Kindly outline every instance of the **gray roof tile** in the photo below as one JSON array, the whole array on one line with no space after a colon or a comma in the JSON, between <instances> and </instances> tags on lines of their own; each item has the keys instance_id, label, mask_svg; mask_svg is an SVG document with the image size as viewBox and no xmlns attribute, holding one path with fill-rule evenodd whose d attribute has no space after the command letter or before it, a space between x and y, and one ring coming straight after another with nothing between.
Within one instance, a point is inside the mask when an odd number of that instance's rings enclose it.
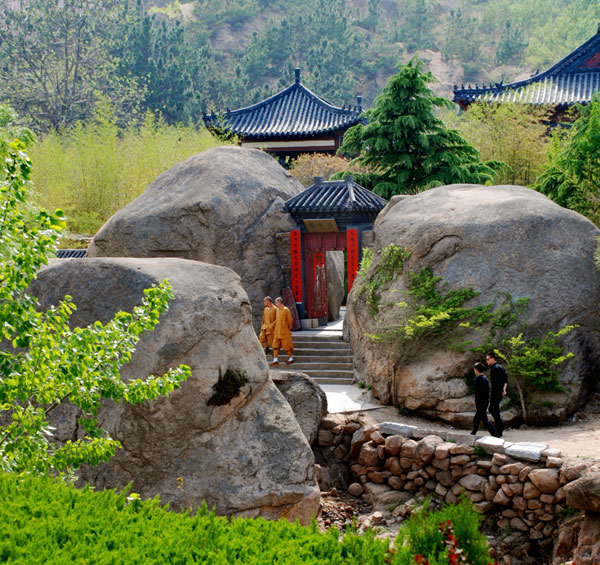
<instances>
[{"instance_id":1,"label":"gray roof tile","mask_svg":"<svg viewBox=\"0 0 600 565\"><path fill-rule=\"evenodd\" d=\"M502 102L511 102L535 104L549 104L555 106L566 106L576 103L585 103L590 101L594 93L600 90L600 26L599 32L552 67L544 72L536 74L528 79L508 84L498 83L491 85L460 87L454 86L454 101L464 105L477 101Z\"/></svg>"},{"instance_id":2,"label":"gray roof tile","mask_svg":"<svg viewBox=\"0 0 600 565\"><path fill-rule=\"evenodd\" d=\"M345 108L336 107L315 94L299 82L299 75L297 71L296 82L282 91L254 105L236 110L227 112L222 116L203 114L205 125L209 128L219 126L245 139L268 138L303 137L332 133L339 130L343 130L358 123L361 112L360 99L358 106Z\"/></svg>"},{"instance_id":3,"label":"gray roof tile","mask_svg":"<svg viewBox=\"0 0 600 565\"><path fill-rule=\"evenodd\" d=\"M374 219L387 203L386 200L365 188L355 183L350 175L343 180L331 181L325 181L319 178L315 178L315 183L301 193L285 202L284 209L294 217L309 217L314 218L325 217L329 215L360 218L372 217Z\"/></svg>"}]
</instances>

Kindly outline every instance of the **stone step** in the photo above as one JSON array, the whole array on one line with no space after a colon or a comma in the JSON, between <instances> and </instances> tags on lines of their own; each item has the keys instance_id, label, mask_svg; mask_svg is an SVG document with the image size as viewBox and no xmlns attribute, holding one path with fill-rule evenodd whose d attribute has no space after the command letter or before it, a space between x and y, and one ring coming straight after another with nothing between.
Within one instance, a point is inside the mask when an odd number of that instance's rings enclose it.
<instances>
[{"instance_id":1,"label":"stone step","mask_svg":"<svg viewBox=\"0 0 600 565\"><path fill-rule=\"evenodd\" d=\"M295 350L294 353L294 358L303 363L352 363L353 359L352 355L328 355L327 353L323 353L319 355L308 355L304 352ZM283 355L282 351L279 355Z\"/></svg>"},{"instance_id":2,"label":"stone step","mask_svg":"<svg viewBox=\"0 0 600 565\"><path fill-rule=\"evenodd\" d=\"M305 342L299 341L294 341L294 349L324 349L348 351L352 351L352 348L346 343L342 341L334 342L327 342L309 341Z\"/></svg>"},{"instance_id":3,"label":"stone step","mask_svg":"<svg viewBox=\"0 0 600 565\"><path fill-rule=\"evenodd\" d=\"M333 378L347 378L354 379L354 372L350 370L327 369L325 370L303 370L302 372L307 375L312 377Z\"/></svg>"},{"instance_id":4,"label":"stone step","mask_svg":"<svg viewBox=\"0 0 600 565\"><path fill-rule=\"evenodd\" d=\"M312 377L314 382L319 385L326 384L350 385L354 382L352 378L348 378L316 377Z\"/></svg>"},{"instance_id":5,"label":"stone step","mask_svg":"<svg viewBox=\"0 0 600 565\"><path fill-rule=\"evenodd\" d=\"M314 357L326 356L329 357L333 356L335 357L352 356L353 354L352 350L346 349L321 349L300 347L294 346L294 352L299 355Z\"/></svg>"},{"instance_id":6,"label":"stone step","mask_svg":"<svg viewBox=\"0 0 600 565\"><path fill-rule=\"evenodd\" d=\"M332 343L341 342L345 343L342 338L342 334L336 335L308 335L304 333L292 333L292 338L294 342L298 341L305 342L323 342Z\"/></svg>"},{"instance_id":7,"label":"stone step","mask_svg":"<svg viewBox=\"0 0 600 565\"><path fill-rule=\"evenodd\" d=\"M306 357L302 355L297 355L294 351L294 361L298 364L309 364L313 367L321 367L324 365L328 365L332 364L337 365L347 365L348 370L352 368L352 357ZM278 357L287 359L287 355L282 354ZM273 356L269 356L269 362Z\"/></svg>"},{"instance_id":8,"label":"stone step","mask_svg":"<svg viewBox=\"0 0 600 565\"><path fill-rule=\"evenodd\" d=\"M301 347L315 349L347 350L351 350L350 345L345 342L341 341L332 342L318 341L308 341L293 339L294 347L299 348Z\"/></svg>"},{"instance_id":9,"label":"stone step","mask_svg":"<svg viewBox=\"0 0 600 565\"><path fill-rule=\"evenodd\" d=\"M320 363L306 362L294 357L294 361L293 365L294 369L303 372L307 371L316 372L324 370L337 370L352 371L352 363Z\"/></svg>"}]
</instances>

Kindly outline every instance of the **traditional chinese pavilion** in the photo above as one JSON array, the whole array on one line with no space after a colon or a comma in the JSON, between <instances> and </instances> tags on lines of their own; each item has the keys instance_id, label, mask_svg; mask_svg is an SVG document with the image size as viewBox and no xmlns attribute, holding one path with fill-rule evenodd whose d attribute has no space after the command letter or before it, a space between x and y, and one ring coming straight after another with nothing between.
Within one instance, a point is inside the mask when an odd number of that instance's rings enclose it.
<instances>
[{"instance_id":1,"label":"traditional chinese pavilion","mask_svg":"<svg viewBox=\"0 0 600 565\"><path fill-rule=\"evenodd\" d=\"M387 203L384 199L354 182L352 175L340 181L325 181L320 177L315 177L314 184L285 203L284 210L290 214L299 227L290 233L291 257L291 278L292 290L296 303L302 303L308 318L327 319L327 278L325 252L335 250L347 250L348 293L351 289L362 257L363 233L372 230L375 219Z\"/></svg>"},{"instance_id":2,"label":"traditional chinese pavilion","mask_svg":"<svg viewBox=\"0 0 600 565\"><path fill-rule=\"evenodd\" d=\"M204 113L203 117L206 127L210 129L219 128L239 136L242 147L259 148L281 157L289 156L294 157L301 153L318 152L334 154L341 145L345 131L359 122L359 116L362 111L361 104L361 97L357 96L357 105L353 107L336 107L314 93L300 82L300 69L295 69L295 83L280 92L254 105L225 113L221 115Z\"/></svg>"},{"instance_id":3,"label":"traditional chinese pavilion","mask_svg":"<svg viewBox=\"0 0 600 565\"><path fill-rule=\"evenodd\" d=\"M552 67L527 79L509 84L497 83L491 85L454 87L454 101L465 110L471 102L482 101L499 103L508 102L554 106L557 117L575 103L583 104L590 101L594 93L600 90L600 24L597 33L583 44Z\"/></svg>"}]
</instances>

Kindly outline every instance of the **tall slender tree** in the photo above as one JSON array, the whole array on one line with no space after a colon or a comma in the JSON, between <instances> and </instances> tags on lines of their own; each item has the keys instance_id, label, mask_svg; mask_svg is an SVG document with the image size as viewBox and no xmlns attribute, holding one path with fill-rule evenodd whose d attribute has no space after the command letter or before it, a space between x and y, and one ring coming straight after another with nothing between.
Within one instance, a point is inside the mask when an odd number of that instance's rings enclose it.
<instances>
[{"instance_id":1,"label":"tall slender tree","mask_svg":"<svg viewBox=\"0 0 600 565\"><path fill-rule=\"evenodd\" d=\"M25 2L0 2L0 96L11 104L21 115L32 117L37 126L42 128L67 126L90 115L101 93L117 108L128 112L138 98L135 85L125 79L121 80L112 72L116 63L111 53L111 46L107 38L116 36L112 29L120 24L120 3L116 0L63 0L59 2L49 2L45 0L29 0Z\"/></svg>"},{"instance_id":2,"label":"tall slender tree","mask_svg":"<svg viewBox=\"0 0 600 565\"><path fill-rule=\"evenodd\" d=\"M388 198L395 194L413 193L440 185L456 183L485 183L492 182L496 174L502 170L503 163L496 161L481 162L479 152L472 146L454 129L447 129L435 113L435 108L452 108L452 103L444 98L436 96L428 86L434 79L431 73L423 71L423 63L414 57L408 64L400 67L400 72L390 78L382 93L375 102L375 107L364 113L365 122L350 128L346 133L340 152L357 156L354 162L372 169L370 173L358 175L358 180L382 196Z\"/></svg>"}]
</instances>

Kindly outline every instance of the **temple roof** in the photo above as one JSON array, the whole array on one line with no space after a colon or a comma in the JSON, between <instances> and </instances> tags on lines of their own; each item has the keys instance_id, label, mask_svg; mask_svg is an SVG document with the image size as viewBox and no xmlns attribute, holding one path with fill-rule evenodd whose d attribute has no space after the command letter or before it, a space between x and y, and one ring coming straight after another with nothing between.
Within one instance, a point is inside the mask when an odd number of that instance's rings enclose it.
<instances>
[{"instance_id":1,"label":"temple roof","mask_svg":"<svg viewBox=\"0 0 600 565\"><path fill-rule=\"evenodd\" d=\"M295 82L291 86L259 103L233 111L228 111L220 117L214 113L209 115L204 112L203 117L206 127L221 127L245 139L258 139L304 137L326 134L345 129L358 123L361 111L361 96L357 97L358 106L352 107L336 107L315 94L300 83L300 70L296 69Z\"/></svg>"},{"instance_id":2,"label":"temple roof","mask_svg":"<svg viewBox=\"0 0 600 565\"><path fill-rule=\"evenodd\" d=\"M56 257L60 259L73 258L85 258L87 250L85 249L58 249L56 253Z\"/></svg>"},{"instance_id":3,"label":"temple roof","mask_svg":"<svg viewBox=\"0 0 600 565\"><path fill-rule=\"evenodd\" d=\"M497 83L490 85L459 87L455 84L454 91L454 101L464 106L475 101L506 102L513 102L535 104L549 104L555 106L567 106L576 103L586 103L592 99L593 93L600 90L600 24L597 33L587 41L552 67L542 73L538 73L527 79L509 84Z\"/></svg>"},{"instance_id":4,"label":"temple roof","mask_svg":"<svg viewBox=\"0 0 600 565\"><path fill-rule=\"evenodd\" d=\"M285 202L284 210L290 213L294 219L311 218L327 218L331 217L338 218L374 219L387 204L386 200L354 182L353 177L349 175L343 180L325 181L320 177L315 177L315 183L301 193Z\"/></svg>"}]
</instances>

